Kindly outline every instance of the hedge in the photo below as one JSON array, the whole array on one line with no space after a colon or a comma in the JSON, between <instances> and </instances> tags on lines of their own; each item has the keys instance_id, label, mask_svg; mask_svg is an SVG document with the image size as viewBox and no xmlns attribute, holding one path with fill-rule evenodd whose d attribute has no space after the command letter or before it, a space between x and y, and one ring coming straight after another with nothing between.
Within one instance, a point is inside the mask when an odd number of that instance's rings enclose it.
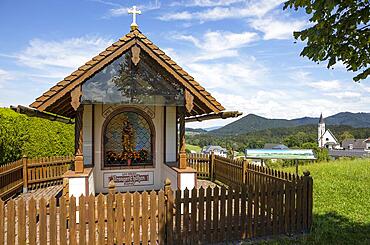
<instances>
[{"instance_id":1,"label":"hedge","mask_svg":"<svg viewBox=\"0 0 370 245\"><path fill-rule=\"evenodd\" d=\"M74 125L51 121L44 119L33 117L29 117L25 115L17 113L10 109L4 108L0 108L0 165L6 163L14 161L20 158L24 155L31 157L57 156L70 155L74 154Z\"/></svg>"}]
</instances>

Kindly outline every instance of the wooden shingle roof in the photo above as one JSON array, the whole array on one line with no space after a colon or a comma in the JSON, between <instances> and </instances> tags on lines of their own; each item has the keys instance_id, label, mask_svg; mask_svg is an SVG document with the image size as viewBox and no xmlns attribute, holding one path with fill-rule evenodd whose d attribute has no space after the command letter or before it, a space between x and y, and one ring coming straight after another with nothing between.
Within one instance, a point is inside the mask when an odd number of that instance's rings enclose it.
<instances>
[{"instance_id":1,"label":"wooden shingle roof","mask_svg":"<svg viewBox=\"0 0 370 245\"><path fill-rule=\"evenodd\" d=\"M226 109L191 76L178 65L175 62L138 30L134 30L129 33L118 40L105 50L80 67L70 75L66 77L35 100L30 106L40 111L44 111L53 113L72 118L74 117L74 110L70 105L71 97L70 93L74 88L82 83L119 57L126 51L134 45L137 45L167 71L188 91L194 96L194 109L186 116L191 116L214 113L217 113Z\"/></svg>"}]
</instances>

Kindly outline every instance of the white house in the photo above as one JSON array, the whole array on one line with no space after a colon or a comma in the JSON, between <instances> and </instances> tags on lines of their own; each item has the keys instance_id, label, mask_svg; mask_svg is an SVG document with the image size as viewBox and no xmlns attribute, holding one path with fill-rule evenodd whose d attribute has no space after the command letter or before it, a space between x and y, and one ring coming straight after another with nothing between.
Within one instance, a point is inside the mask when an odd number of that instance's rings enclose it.
<instances>
[{"instance_id":1,"label":"white house","mask_svg":"<svg viewBox=\"0 0 370 245\"><path fill-rule=\"evenodd\" d=\"M334 135L330 130L325 128L325 123L322 114L321 114L318 126L318 146L321 148L336 149L340 149L340 145L338 141Z\"/></svg>"},{"instance_id":2,"label":"white house","mask_svg":"<svg viewBox=\"0 0 370 245\"><path fill-rule=\"evenodd\" d=\"M139 31L137 25L133 23L131 31L43 94L30 106L37 110L75 119L75 163L74 170L68 171L64 176L69 182L69 195L77 196L97 192L107 192L109 180L114 180L118 191L142 191L162 188L165 179L170 178L173 189L192 189L196 184L196 171L187 166L185 142L185 122L239 116L239 112L224 112L225 108L191 76Z\"/></svg>"},{"instance_id":3,"label":"white house","mask_svg":"<svg viewBox=\"0 0 370 245\"><path fill-rule=\"evenodd\" d=\"M209 146L205 146L202 150L202 153L205 154L209 154L214 153L216 155L224 157L227 157L227 149L224 148L220 146L207 145Z\"/></svg>"}]
</instances>

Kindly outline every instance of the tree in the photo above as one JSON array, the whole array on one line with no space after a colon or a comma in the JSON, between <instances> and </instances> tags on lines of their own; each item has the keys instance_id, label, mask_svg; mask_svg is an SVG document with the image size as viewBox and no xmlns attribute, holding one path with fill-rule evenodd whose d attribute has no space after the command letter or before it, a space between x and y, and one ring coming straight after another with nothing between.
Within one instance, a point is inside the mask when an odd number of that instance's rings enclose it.
<instances>
[{"instance_id":1,"label":"tree","mask_svg":"<svg viewBox=\"0 0 370 245\"><path fill-rule=\"evenodd\" d=\"M330 0L289 0L284 4L284 9L293 8L296 10L302 8L312 17L308 20L314 25L304 30L293 33L294 37L303 41L307 41L306 48L305 46L300 55L318 63L322 61L328 61L327 68L333 67L338 62L342 62L348 71L359 72L353 79L359 81L367 78L370 73L368 66L370 63L370 7L369 0L352 0L348 1Z\"/></svg>"},{"instance_id":2,"label":"tree","mask_svg":"<svg viewBox=\"0 0 370 245\"><path fill-rule=\"evenodd\" d=\"M340 136L341 140L350 139L354 139L354 136L348 131L344 131Z\"/></svg>"}]
</instances>

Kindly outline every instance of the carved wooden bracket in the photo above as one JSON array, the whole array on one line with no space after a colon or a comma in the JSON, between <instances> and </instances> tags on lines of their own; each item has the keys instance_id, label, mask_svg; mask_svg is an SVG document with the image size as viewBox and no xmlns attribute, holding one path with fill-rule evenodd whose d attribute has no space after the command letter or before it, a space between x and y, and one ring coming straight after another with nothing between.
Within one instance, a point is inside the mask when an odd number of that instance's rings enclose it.
<instances>
[{"instance_id":1,"label":"carved wooden bracket","mask_svg":"<svg viewBox=\"0 0 370 245\"><path fill-rule=\"evenodd\" d=\"M80 103L80 99L82 95L81 86L80 84L79 86L75 87L71 92L71 104L74 110L77 111L78 107L79 109Z\"/></svg>"},{"instance_id":2,"label":"carved wooden bracket","mask_svg":"<svg viewBox=\"0 0 370 245\"><path fill-rule=\"evenodd\" d=\"M140 58L140 52L141 50L139 46L135 45L133 46L132 46L131 50L132 54L132 58L131 58L133 63L134 63L135 66L137 66L138 62L139 64Z\"/></svg>"},{"instance_id":3,"label":"carved wooden bracket","mask_svg":"<svg viewBox=\"0 0 370 245\"><path fill-rule=\"evenodd\" d=\"M193 110L194 105L193 100L194 100L194 96L187 90L185 90L185 106L187 110L187 112L191 112L192 108Z\"/></svg>"}]
</instances>

